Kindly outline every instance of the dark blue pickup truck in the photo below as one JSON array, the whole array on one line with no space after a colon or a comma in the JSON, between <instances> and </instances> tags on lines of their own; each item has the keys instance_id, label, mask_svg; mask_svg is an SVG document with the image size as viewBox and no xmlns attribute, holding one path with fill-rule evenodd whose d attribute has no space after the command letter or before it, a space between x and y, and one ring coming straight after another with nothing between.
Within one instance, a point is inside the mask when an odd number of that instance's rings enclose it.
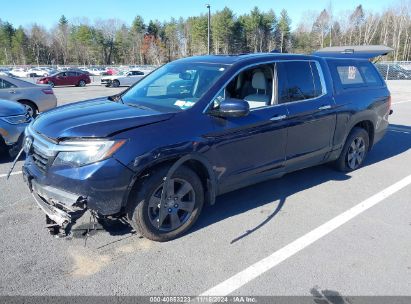
<instances>
[{"instance_id":1,"label":"dark blue pickup truck","mask_svg":"<svg viewBox=\"0 0 411 304\"><path fill-rule=\"evenodd\" d=\"M368 58L362 59L351 56L299 55L266 53L262 54L201 56L181 59L162 66L122 93L114 96L65 105L41 114L27 129L24 144L27 157L23 169L25 179L39 205L46 214L48 227L55 233L66 234L76 217L87 209L97 218L115 217L124 218L147 238L158 241L166 241L178 237L189 229L199 216L204 204L213 204L217 195L314 165L333 162L338 170L349 171L359 168L370 150L384 135L387 128L390 111L390 94L384 81Z\"/></svg>"}]
</instances>

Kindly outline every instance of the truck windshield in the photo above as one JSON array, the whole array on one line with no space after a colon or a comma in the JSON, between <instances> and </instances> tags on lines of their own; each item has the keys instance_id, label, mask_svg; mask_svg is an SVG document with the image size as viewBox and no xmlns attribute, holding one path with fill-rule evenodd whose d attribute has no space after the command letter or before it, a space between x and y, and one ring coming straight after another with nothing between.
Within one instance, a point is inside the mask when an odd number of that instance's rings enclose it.
<instances>
[{"instance_id":1,"label":"truck windshield","mask_svg":"<svg viewBox=\"0 0 411 304\"><path fill-rule=\"evenodd\" d=\"M197 63L180 63L176 62L167 64L153 72L139 82L122 96L123 103L133 106L142 106L152 108L161 111L181 111L192 107L226 70L227 66L219 64Z\"/></svg>"}]
</instances>

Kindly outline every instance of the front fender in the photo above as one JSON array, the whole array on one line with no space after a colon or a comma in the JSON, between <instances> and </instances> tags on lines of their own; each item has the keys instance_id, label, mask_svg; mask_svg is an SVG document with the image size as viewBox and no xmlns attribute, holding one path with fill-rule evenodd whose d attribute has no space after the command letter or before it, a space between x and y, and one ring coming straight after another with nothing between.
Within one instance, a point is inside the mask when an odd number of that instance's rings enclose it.
<instances>
[{"instance_id":1,"label":"front fender","mask_svg":"<svg viewBox=\"0 0 411 304\"><path fill-rule=\"evenodd\" d=\"M162 152L156 150L137 157L134 160L135 172L131 180L123 198L123 206L126 206L130 194L136 182L150 172L150 170L160 166L168 166L169 168L165 177L165 181L167 182L178 168L188 162L193 161L197 162L203 166L207 173L207 178L204 182L205 185L206 201L212 205L215 203L216 191L217 187L215 174L209 161L204 156L197 152L193 151L184 153L180 150L166 153Z\"/></svg>"}]
</instances>

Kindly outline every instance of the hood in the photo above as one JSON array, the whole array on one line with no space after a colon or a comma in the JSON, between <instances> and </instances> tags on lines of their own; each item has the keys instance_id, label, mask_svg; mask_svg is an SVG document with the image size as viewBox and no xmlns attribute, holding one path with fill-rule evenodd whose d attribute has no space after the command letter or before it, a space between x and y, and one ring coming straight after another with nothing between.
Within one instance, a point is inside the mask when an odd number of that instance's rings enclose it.
<instances>
[{"instance_id":1,"label":"hood","mask_svg":"<svg viewBox=\"0 0 411 304\"><path fill-rule=\"evenodd\" d=\"M124 130L138 127L170 119L175 113L162 113L154 110L137 108L133 107L117 102L112 101L106 98L97 99L61 106L40 115L33 123L32 128L50 138L58 140L65 138L86 137L107 137L115 133L118 133Z\"/></svg>"},{"instance_id":2,"label":"hood","mask_svg":"<svg viewBox=\"0 0 411 304\"><path fill-rule=\"evenodd\" d=\"M25 108L24 106L17 102L6 100L0 100L0 117L10 116L17 115L25 114L26 112Z\"/></svg>"}]
</instances>

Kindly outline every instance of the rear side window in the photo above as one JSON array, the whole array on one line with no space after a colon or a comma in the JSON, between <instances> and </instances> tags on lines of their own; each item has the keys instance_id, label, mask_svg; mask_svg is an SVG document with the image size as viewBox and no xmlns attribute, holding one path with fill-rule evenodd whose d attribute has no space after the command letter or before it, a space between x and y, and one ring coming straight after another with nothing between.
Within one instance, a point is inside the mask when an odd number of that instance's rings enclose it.
<instances>
[{"instance_id":1,"label":"rear side window","mask_svg":"<svg viewBox=\"0 0 411 304\"><path fill-rule=\"evenodd\" d=\"M334 81L336 86L338 90L366 87L379 86L383 85L381 78L376 69L370 62L366 61L332 60L330 66L330 67L334 72Z\"/></svg>"},{"instance_id":2,"label":"rear side window","mask_svg":"<svg viewBox=\"0 0 411 304\"><path fill-rule=\"evenodd\" d=\"M288 62L282 62L277 65L279 65L277 70L278 74L278 103L290 102L314 98L320 96L322 93L321 83L318 70L314 62L306 61L290 61Z\"/></svg>"},{"instance_id":3,"label":"rear side window","mask_svg":"<svg viewBox=\"0 0 411 304\"><path fill-rule=\"evenodd\" d=\"M1 79L0 80L0 89L15 88L16 86L5 80Z\"/></svg>"},{"instance_id":4,"label":"rear side window","mask_svg":"<svg viewBox=\"0 0 411 304\"><path fill-rule=\"evenodd\" d=\"M379 75L377 74L378 72L372 65L371 63L367 64L363 64L359 66L361 73L364 77L367 84L372 85L382 85L381 79Z\"/></svg>"},{"instance_id":5,"label":"rear side window","mask_svg":"<svg viewBox=\"0 0 411 304\"><path fill-rule=\"evenodd\" d=\"M352 65L337 65L337 71L342 85L355 85L362 84L365 82L364 81L359 70L356 66Z\"/></svg>"}]
</instances>

